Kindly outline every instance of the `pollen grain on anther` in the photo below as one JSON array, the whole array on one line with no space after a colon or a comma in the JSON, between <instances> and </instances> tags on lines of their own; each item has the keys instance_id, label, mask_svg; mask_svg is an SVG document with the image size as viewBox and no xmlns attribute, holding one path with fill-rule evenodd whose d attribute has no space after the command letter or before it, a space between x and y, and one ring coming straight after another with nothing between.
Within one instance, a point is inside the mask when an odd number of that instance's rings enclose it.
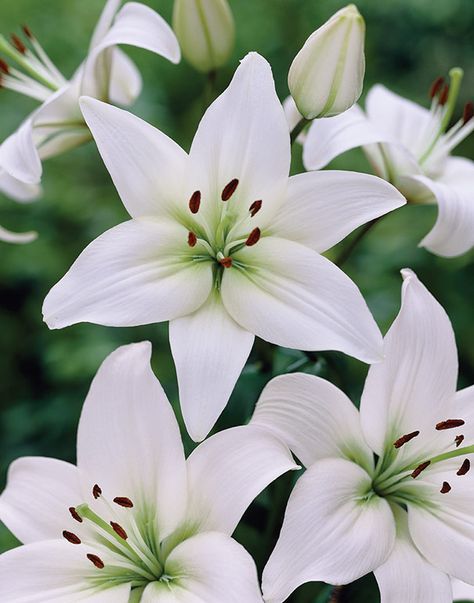
<instances>
[{"instance_id":1,"label":"pollen grain on anther","mask_svg":"<svg viewBox=\"0 0 474 603\"><path fill-rule=\"evenodd\" d=\"M14 46L21 54L25 54L27 49L25 45L21 40L16 34L11 34L11 39Z\"/></svg>"},{"instance_id":2,"label":"pollen grain on anther","mask_svg":"<svg viewBox=\"0 0 474 603\"><path fill-rule=\"evenodd\" d=\"M394 447L398 449L399 448L414 438L419 435L420 431L418 430L413 432L412 432L402 436L393 443Z\"/></svg>"},{"instance_id":3,"label":"pollen grain on anther","mask_svg":"<svg viewBox=\"0 0 474 603\"><path fill-rule=\"evenodd\" d=\"M128 538L127 532L125 530L121 525L115 522L111 521L110 524L112 528L117 535L124 540L127 540Z\"/></svg>"},{"instance_id":4,"label":"pollen grain on anther","mask_svg":"<svg viewBox=\"0 0 474 603\"><path fill-rule=\"evenodd\" d=\"M71 532L70 531L64 530L62 533L63 537L69 542L73 544L77 545L81 544L81 540L78 536Z\"/></svg>"},{"instance_id":5,"label":"pollen grain on anther","mask_svg":"<svg viewBox=\"0 0 474 603\"><path fill-rule=\"evenodd\" d=\"M439 99L439 103L442 107L443 106L445 105L448 99L449 95L449 85L445 84L442 89L440 93Z\"/></svg>"},{"instance_id":6,"label":"pollen grain on anther","mask_svg":"<svg viewBox=\"0 0 474 603\"><path fill-rule=\"evenodd\" d=\"M125 508L133 508L134 505L132 501L127 497L115 497L113 500L114 503Z\"/></svg>"},{"instance_id":7,"label":"pollen grain on anther","mask_svg":"<svg viewBox=\"0 0 474 603\"><path fill-rule=\"evenodd\" d=\"M432 100L435 96L437 96L441 89L444 84L444 77L440 76L434 80L430 88L429 95L429 96Z\"/></svg>"},{"instance_id":8,"label":"pollen grain on anther","mask_svg":"<svg viewBox=\"0 0 474 603\"><path fill-rule=\"evenodd\" d=\"M448 482L444 481L440 490L440 492L444 494L449 492L451 490L451 486Z\"/></svg>"},{"instance_id":9,"label":"pollen grain on anther","mask_svg":"<svg viewBox=\"0 0 474 603\"><path fill-rule=\"evenodd\" d=\"M471 100L465 104L463 112L463 124L465 124L471 120L474 116L474 104Z\"/></svg>"},{"instance_id":10,"label":"pollen grain on anther","mask_svg":"<svg viewBox=\"0 0 474 603\"><path fill-rule=\"evenodd\" d=\"M461 466L458 470L456 474L459 476L461 476L465 475L469 472L471 465L470 461L467 457L463 462Z\"/></svg>"},{"instance_id":11,"label":"pollen grain on anther","mask_svg":"<svg viewBox=\"0 0 474 603\"><path fill-rule=\"evenodd\" d=\"M10 70L7 62L0 58L0 71L8 75Z\"/></svg>"},{"instance_id":12,"label":"pollen grain on anther","mask_svg":"<svg viewBox=\"0 0 474 603\"><path fill-rule=\"evenodd\" d=\"M188 244L190 247L194 247L196 245L197 241L197 237L194 233L190 231L188 234L188 241L187 239Z\"/></svg>"},{"instance_id":13,"label":"pollen grain on anther","mask_svg":"<svg viewBox=\"0 0 474 603\"><path fill-rule=\"evenodd\" d=\"M417 467L415 469L411 474L411 477L415 479L432 463L429 460L422 463Z\"/></svg>"},{"instance_id":14,"label":"pollen grain on anther","mask_svg":"<svg viewBox=\"0 0 474 603\"><path fill-rule=\"evenodd\" d=\"M102 495L102 490L98 484L96 484L93 486L92 493L93 495L96 500Z\"/></svg>"},{"instance_id":15,"label":"pollen grain on anther","mask_svg":"<svg viewBox=\"0 0 474 603\"><path fill-rule=\"evenodd\" d=\"M198 213L200 207L201 201L201 192L197 189L191 196L189 202L189 207L190 211L194 214Z\"/></svg>"},{"instance_id":16,"label":"pollen grain on anther","mask_svg":"<svg viewBox=\"0 0 474 603\"><path fill-rule=\"evenodd\" d=\"M437 431L450 429L459 427L465 424L465 421L461 419L447 419L447 420L437 423L435 427Z\"/></svg>"},{"instance_id":17,"label":"pollen grain on anther","mask_svg":"<svg viewBox=\"0 0 474 603\"><path fill-rule=\"evenodd\" d=\"M30 28L25 24L22 27L22 29L26 37L30 39L33 39L34 37L32 33Z\"/></svg>"},{"instance_id":18,"label":"pollen grain on anther","mask_svg":"<svg viewBox=\"0 0 474 603\"><path fill-rule=\"evenodd\" d=\"M464 435L460 434L455 437L455 444L456 448L459 447L464 440Z\"/></svg>"},{"instance_id":19,"label":"pollen grain on anther","mask_svg":"<svg viewBox=\"0 0 474 603\"><path fill-rule=\"evenodd\" d=\"M233 263L232 257L225 257L221 259L220 258L219 263L225 268L231 268Z\"/></svg>"},{"instance_id":20,"label":"pollen grain on anther","mask_svg":"<svg viewBox=\"0 0 474 603\"><path fill-rule=\"evenodd\" d=\"M250 247L254 245L259 241L261 236L261 232L259 228L257 227L252 230L247 239L245 243L245 245Z\"/></svg>"},{"instance_id":21,"label":"pollen grain on anther","mask_svg":"<svg viewBox=\"0 0 474 603\"><path fill-rule=\"evenodd\" d=\"M83 521L82 517L78 514L75 508L76 507L69 507L69 511L73 519L80 523L84 522Z\"/></svg>"},{"instance_id":22,"label":"pollen grain on anther","mask_svg":"<svg viewBox=\"0 0 474 603\"><path fill-rule=\"evenodd\" d=\"M96 555L89 553L85 556L93 563L93 565L99 569L104 569L105 565L101 558Z\"/></svg>"},{"instance_id":23,"label":"pollen grain on anther","mask_svg":"<svg viewBox=\"0 0 474 603\"><path fill-rule=\"evenodd\" d=\"M237 178L234 178L225 186L222 192L221 197L222 201L228 201L234 193L237 188L239 181Z\"/></svg>"},{"instance_id":24,"label":"pollen grain on anther","mask_svg":"<svg viewBox=\"0 0 474 603\"><path fill-rule=\"evenodd\" d=\"M261 200L256 200L250 205L249 210L251 217L253 217L258 213L262 206L263 201Z\"/></svg>"}]
</instances>

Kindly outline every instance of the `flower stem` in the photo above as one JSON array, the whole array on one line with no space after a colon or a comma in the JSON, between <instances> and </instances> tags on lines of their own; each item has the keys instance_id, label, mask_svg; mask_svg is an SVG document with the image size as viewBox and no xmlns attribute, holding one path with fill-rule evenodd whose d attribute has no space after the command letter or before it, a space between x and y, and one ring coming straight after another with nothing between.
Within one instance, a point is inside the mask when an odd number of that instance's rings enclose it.
<instances>
[{"instance_id":1,"label":"flower stem","mask_svg":"<svg viewBox=\"0 0 474 603\"><path fill-rule=\"evenodd\" d=\"M307 118L302 118L296 125L292 130L290 134L291 145L293 145L296 140L300 134L306 126L307 125L311 123L311 121L306 119Z\"/></svg>"},{"instance_id":2,"label":"flower stem","mask_svg":"<svg viewBox=\"0 0 474 603\"><path fill-rule=\"evenodd\" d=\"M372 220L363 226L359 232L346 247L342 250L340 254L337 258L335 263L339 268L346 262L356 247L360 242L371 230L381 219L381 216Z\"/></svg>"}]
</instances>

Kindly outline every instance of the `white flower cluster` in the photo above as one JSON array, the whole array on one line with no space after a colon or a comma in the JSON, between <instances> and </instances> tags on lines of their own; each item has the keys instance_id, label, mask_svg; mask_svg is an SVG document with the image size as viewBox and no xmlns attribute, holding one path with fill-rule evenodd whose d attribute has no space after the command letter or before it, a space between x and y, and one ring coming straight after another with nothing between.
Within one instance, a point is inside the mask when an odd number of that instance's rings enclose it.
<instances>
[{"instance_id":1,"label":"white flower cluster","mask_svg":"<svg viewBox=\"0 0 474 603\"><path fill-rule=\"evenodd\" d=\"M466 105L462 118L450 127L463 73L459 68L433 84L429 111L378 86L369 91L365 111L356 105L363 87L365 23L354 4L342 9L307 39L287 75L292 98L283 105L277 96L270 64L255 51L243 58L226 90L206 109L188 153L164 133L116 105L129 106L139 95L142 81L136 67L118 45L142 47L177 64L181 52L194 67L213 78L232 53L235 31L233 16L226 0L176 0L172 29L155 11L139 3L107 0L85 60L68 82L60 73L27 27L22 38L0 39L0 84L42 103L0 147L0 189L22 202L40 195L42 161L93 138L130 218L93 240L49 293L43 307L44 320L52 330L83 322L122 328L168 321L170 343L177 374L181 409L188 434L199 444L186 460L175 414L150 366L151 346L146 342L121 347L108 357L98 371L83 407L77 435L77 466L49 458L21 458L11 465L6 488L0 498L0 519L24 545L0 555L0 602L90 603L284 603L301 584L314 580L342 586L374 571L383 603L452 603L452 578L474 585L474 443L474 386L456 393L458 363L453 331L446 313L411 270L404 268L401 309L384 339L355 283L323 254L351 232L408 203L438 203L438 222L420 244L438 255L456 256L474 246L474 162L448 154L474 127L472 104ZM271 344L311 352L337 349L370 365L359 410L339 388L322 378L303 373L283 374L267 383L249 423L207 437L222 412L251 353L255 336ZM305 467L290 496L281 532L260 580L252 556L231 537L245 510L261 491L284 472L301 469ZM362 145L377 175L320 169L342 152ZM290 176L291 142L302 144L306 173ZM21 243L32 241L36 233L15 234L0 227L0 240Z\"/></svg>"}]
</instances>

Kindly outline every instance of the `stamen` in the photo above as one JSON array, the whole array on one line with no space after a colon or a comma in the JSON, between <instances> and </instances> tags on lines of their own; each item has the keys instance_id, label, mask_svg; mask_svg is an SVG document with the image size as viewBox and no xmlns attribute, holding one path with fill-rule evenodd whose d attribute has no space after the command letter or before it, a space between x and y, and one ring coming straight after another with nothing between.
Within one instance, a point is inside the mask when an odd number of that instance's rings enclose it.
<instances>
[{"instance_id":1,"label":"stamen","mask_svg":"<svg viewBox=\"0 0 474 603\"><path fill-rule=\"evenodd\" d=\"M254 217L262 207L262 200L256 200L250 205L249 210L251 217Z\"/></svg>"},{"instance_id":2,"label":"stamen","mask_svg":"<svg viewBox=\"0 0 474 603\"><path fill-rule=\"evenodd\" d=\"M14 46L18 51L19 52L24 55L25 54L27 49L26 47L21 40L16 34L11 34L11 39Z\"/></svg>"},{"instance_id":3,"label":"stamen","mask_svg":"<svg viewBox=\"0 0 474 603\"><path fill-rule=\"evenodd\" d=\"M465 424L465 421L461 419L450 419L443 421L436 424L436 430L443 430L455 428L459 427Z\"/></svg>"},{"instance_id":4,"label":"stamen","mask_svg":"<svg viewBox=\"0 0 474 603\"><path fill-rule=\"evenodd\" d=\"M192 194L190 199L189 202L189 208L192 213L195 214L199 211L201 200L201 192L198 190Z\"/></svg>"},{"instance_id":5,"label":"stamen","mask_svg":"<svg viewBox=\"0 0 474 603\"><path fill-rule=\"evenodd\" d=\"M415 437L419 435L420 431L417 430L408 434L404 435L398 439L394 442L394 447L398 449L406 443L413 439Z\"/></svg>"},{"instance_id":6,"label":"stamen","mask_svg":"<svg viewBox=\"0 0 474 603\"><path fill-rule=\"evenodd\" d=\"M470 460L466 458L457 472L457 475L460 476L467 474L470 469L471 463L470 465Z\"/></svg>"},{"instance_id":7,"label":"stamen","mask_svg":"<svg viewBox=\"0 0 474 603\"><path fill-rule=\"evenodd\" d=\"M441 91L439 98L439 103L442 107L443 106L445 105L448 99L449 93L449 85L445 84Z\"/></svg>"},{"instance_id":8,"label":"stamen","mask_svg":"<svg viewBox=\"0 0 474 603\"><path fill-rule=\"evenodd\" d=\"M256 228L252 230L245 243L246 246L252 246L256 244L259 240L261 236L261 232L259 228L257 226Z\"/></svg>"},{"instance_id":9,"label":"stamen","mask_svg":"<svg viewBox=\"0 0 474 603\"><path fill-rule=\"evenodd\" d=\"M100 485L95 484L93 487L92 492L93 495L96 500L102 495L102 489L98 486Z\"/></svg>"},{"instance_id":10,"label":"stamen","mask_svg":"<svg viewBox=\"0 0 474 603\"><path fill-rule=\"evenodd\" d=\"M441 490L440 488L440 492L444 494L449 492L451 489L451 487L449 483L445 481L444 481Z\"/></svg>"},{"instance_id":11,"label":"stamen","mask_svg":"<svg viewBox=\"0 0 474 603\"><path fill-rule=\"evenodd\" d=\"M82 517L78 514L75 508L76 507L69 507L69 511L71 515L77 522L82 523L83 521Z\"/></svg>"},{"instance_id":12,"label":"stamen","mask_svg":"<svg viewBox=\"0 0 474 603\"><path fill-rule=\"evenodd\" d=\"M128 540L128 537L127 533L124 528L117 523L112 521L111 520L110 524L112 528L118 536L124 540Z\"/></svg>"},{"instance_id":13,"label":"stamen","mask_svg":"<svg viewBox=\"0 0 474 603\"><path fill-rule=\"evenodd\" d=\"M4 60L0 59L0 70L4 73L8 75L10 71L8 65Z\"/></svg>"},{"instance_id":14,"label":"stamen","mask_svg":"<svg viewBox=\"0 0 474 603\"><path fill-rule=\"evenodd\" d=\"M133 502L128 498L126 497L117 497L113 499L113 502L120 506L127 508L133 508L134 506Z\"/></svg>"},{"instance_id":15,"label":"stamen","mask_svg":"<svg viewBox=\"0 0 474 603\"><path fill-rule=\"evenodd\" d=\"M228 268L232 267L232 263L233 263L232 257L225 257L221 259L220 258L219 262L224 268Z\"/></svg>"},{"instance_id":16,"label":"stamen","mask_svg":"<svg viewBox=\"0 0 474 603\"><path fill-rule=\"evenodd\" d=\"M429 96L432 100L435 96L437 96L441 89L444 83L444 78L440 76L440 77L436 78L430 87Z\"/></svg>"},{"instance_id":17,"label":"stamen","mask_svg":"<svg viewBox=\"0 0 474 603\"><path fill-rule=\"evenodd\" d=\"M196 245L197 241L197 237L194 233L190 231L188 234L188 244L190 247L194 247Z\"/></svg>"},{"instance_id":18,"label":"stamen","mask_svg":"<svg viewBox=\"0 0 474 603\"><path fill-rule=\"evenodd\" d=\"M228 201L231 197L237 188L239 181L237 178L234 178L225 186L222 192L221 197L222 201Z\"/></svg>"},{"instance_id":19,"label":"stamen","mask_svg":"<svg viewBox=\"0 0 474 603\"><path fill-rule=\"evenodd\" d=\"M463 125L467 123L469 121L474 117L474 103L470 101L469 103L468 101L464 107L463 114Z\"/></svg>"},{"instance_id":20,"label":"stamen","mask_svg":"<svg viewBox=\"0 0 474 603\"><path fill-rule=\"evenodd\" d=\"M464 439L464 435L457 435L455 438L455 442L456 448L460 446Z\"/></svg>"},{"instance_id":21,"label":"stamen","mask_svg":"<svg viewBox=\"0 0 474 603\"><path fill-rule=\"evenodd\" d=\"M91 554L90 553L86 555L89 560L93 563L93 565L99 569L103 569L105 566L104 562L97 555Z\"/></svg>"},{"instance_id":22,"label":"stamen","mask_svg":"<svg viewBox=\"0 0 474 603\"><path fill-rule=\"evenodd\" d=\"M62 533L63 537L69 542L73 544L78 545L82 542L78 536L71 532L64 530Z\"/></svg>"},{"instance_id":23,"label":"stamen","mask_svg":"<svg viewBox=\"0 0 474 603\"><path fill-rule=\"evenodd\" d=\"M422 471L423 471L430 465L431 461L430 462L429 460L422 463L411 473L411 477L415 479L420 475Z\"/></svg>"},{"instance_id":24,"label":"stamen","mask_svg":"<svg viewBox=\"0 0 474 603\"><path fill-rule=\"evenodd\" d=\"M23 31L27 38L28 37L29 39L33 39L33 37L34 37L30 29L27 25L23 25L22 28Z\"/></svg>"}]
</instances>

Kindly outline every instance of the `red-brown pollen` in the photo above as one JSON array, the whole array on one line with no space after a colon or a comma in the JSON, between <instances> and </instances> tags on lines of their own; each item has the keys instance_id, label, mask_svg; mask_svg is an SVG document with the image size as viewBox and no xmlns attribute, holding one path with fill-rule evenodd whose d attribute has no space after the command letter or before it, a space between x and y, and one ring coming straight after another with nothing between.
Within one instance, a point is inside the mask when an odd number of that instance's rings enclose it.
<instances>
[{"instance_id":1,"label":"red-brown pollen","mask_svg":"<svg viewBox=\"0 0 474 603\"><path fill-rule=\"evenodd\" d=\"M419 435L420 431L414 431L401 437L394 442L394 447L398 449L399 448L414 438Z\"/></svg>"},{"instance_id":2,"label":"red-brown pollen","mask_svg":"<svg viewBox=\"0 0 474 603\"><path fill-rule=\"evenodd\" d=\"M80 523L83 523L83 521L82 517L78 514L75 508L76 507L69 507L69 511L74 520L75 520Z\"/></svg>"},{"instance_id":3,"label":"red-brown pollen","mask_svg":"<svg viewBox=\"0 0 474 603\"><path fill-rule=\"evenodd\" d=\"M447 419L449 420L442 421L436 424L435 428L439 431L440 430L445 430L459 427L465 424L465 421L461 419Z\"/></svg>"},{"instance_id":4,"label":"red-brown pollen","mask_svg":"<svg viewBox=\"0 0 474 603\"><path fill-rule=\"evenodd\" d=\"M263 201L261 200L256 200L250 205L249 210L251 217L254 217L258 212L261 209Z\"/></svg>"},{"instance_id":5,"label":"red-brown pollen","mask_svg":"<svg viewBox=\"0 0 474 603\"><path fill-rule=\"evenodd\" d=\"M444 494L449 492L451 489L451 488L450 484L446 481L444 481L440 490L440 492Z\"/></svg>"},{"instance_id":6,"label":"red-brown pollen","mask_svg":"<svg viewBox=\"0 0 474 603\"><path fill-rule=\"evenodd\" d=\"M191 212L191 213L196 214L199 210L201 202L201 192L198 190L191 195L189 202L189 208Z\"/></svg>"},{"instance_id":7,"label":"red-brown pollen","mask_svg":"<svg viewBox=\"0 0 474 603\"><path fill-rule=\"evenodd\" d=\"M444 78L440 76L434 80L430 88L429 95L429 96L432 100L435 96L437 96L441 89L444 84Z\"/></svg>"},{"instance_id":8,"label":"red-brown pollen","mask_svg":"<svg viewBox=\"0 0 474 603\"><path fill-rule=\"evenodd\" d=\"M422 463L411 473L411 477L415 479L421 474L421 472L425 470L431 463L429 460Z\"/></svg>"},{"instance_id":9,"label":"red-brown pollen","mask_svg":"<svg viewBox=\"0 0 474 603\"><path fill-rule=\"evenodd\" d=\"M471 120L474 116L474 104L471 100L465 104L463 112L463 123L465 124Z\"/></svg>"},{"instance_id":10,"label":"red-brown pollen","mask_svg":"<svg viewBox=\"0 0 474 603\"><path fill-rule=\"evenodd\" d=\"M63 537L69 542L73 544L77 545L81 544L81 540L78 536L73 533L66 530L65 529L62 533Z\"/></svg>"},{"instance_id":11,"label":"red-brown pollen","mask_svg":"<svg viewBox=\"0 0 474 603\"><path fill-rule=\"evenodd\" d=\"M25 54L27 49L26 47L19 37L15 34L11 34L11 39L14 46L21 54Z\"/></svg>"},{"instance_id":12,"label":"red-brown pollen","mask_svg":"<svg viewBox=\"0 0 474 603\"><path fill-rule=\"evenodd\" d=\"M228 201L234 193L237 188L239 181L237 178L234 178L225 186L222 192L221 197L222 201Z\"/></svg>"},{"instance_id":13,"label":"red-brown pollen","mask_svg":"<svg viewBox=\"0 0 474 603\"><path fill-rule=\"evenodd\" d=\"M127 532L125 530L121 525L115 522L111 521L110 524L112 528L118 536L124 540L127 540L128 538Z\"/></svg>"},{"instance_id":14,"label":"red-brown pollen","mask_svg":"<svg viewBox=\"0 0 474 603\"><path fill-rule=\"evenodd\" d=\"M251 246L255 245L259 240L261 236L261 232L259 228L257 227L252 230L247 239L245 243L245 245L250 247Z\"/></svg>"},{"instance_id":15,"label":"red-brown pollen","mask_svg":"<svg viewBox=\"0 0 474 603\"><path fill-rule=\"evenodd\" d=\"M114 497L113 502L122 507L127 508L133 508L134 506L133 502L127 497Z\"/></svg>"},{"instance_id":16,"label":"red-brown pollen","mask_svg":"<svg viewBox=\"0 0 474 603\"><path fill-rule=\"evenodd\" d=\"M461 466L457 472L457 475L460 476L466 475L469 472L471 465L470 461L467 457L463 462Z\"/></svg>"},{"instance_id":17,"label":"red-brown pollen","mask_svg":"<svg viewBox=\"0 0 474 603\"><path fill-rule=\"evenodd\" d=\"M94 499L98 500L97 499L102 495L102 490L99 485L95 484L93 487L92 492Z\"/></svg>"},{"instance_id":18,"label":"red-brown pollen","mask_svg":"<svg viewBox=\"0 0 474 603\"><path fill-rule=\"evenodd\" d=\"M0 69L3 73L8 74L9 74L9 67L7 63L2 59L0 57Z\"/></svg>"},{"instance_id":19,"label":"red-brown pollen","mask_svg":"<svg viewBox=\"0 0 474 603\"><path fill-rule=\"evenodd\" d=\"M197 238L195 234L194 233L190 231L188 234L188 244L190 247L194 247L195 246L197 242Z\"/></svg>"},{"instance_id":20,"label":"red-brown pollen","mask_svg":"<svg viewBox=\"0 0 474 603\"><path fill-rule=\"evenodd\" d=\"M92 562L95 567L99 569L103 569L105 566L104 562L96 555L90 553L86 555L88 559Z\"/></svg>"},{"instance_id":21,"label":"red-brown pollen","mask_svg":"<svg viewBox=\"0 0 474 603\"><path fill-rule=\"evenodd\" d=\"M231 268L233 263L232 257L225 257L221 259L220 258L219 263L225 268Z\"/></svg>"}]
</instances>

